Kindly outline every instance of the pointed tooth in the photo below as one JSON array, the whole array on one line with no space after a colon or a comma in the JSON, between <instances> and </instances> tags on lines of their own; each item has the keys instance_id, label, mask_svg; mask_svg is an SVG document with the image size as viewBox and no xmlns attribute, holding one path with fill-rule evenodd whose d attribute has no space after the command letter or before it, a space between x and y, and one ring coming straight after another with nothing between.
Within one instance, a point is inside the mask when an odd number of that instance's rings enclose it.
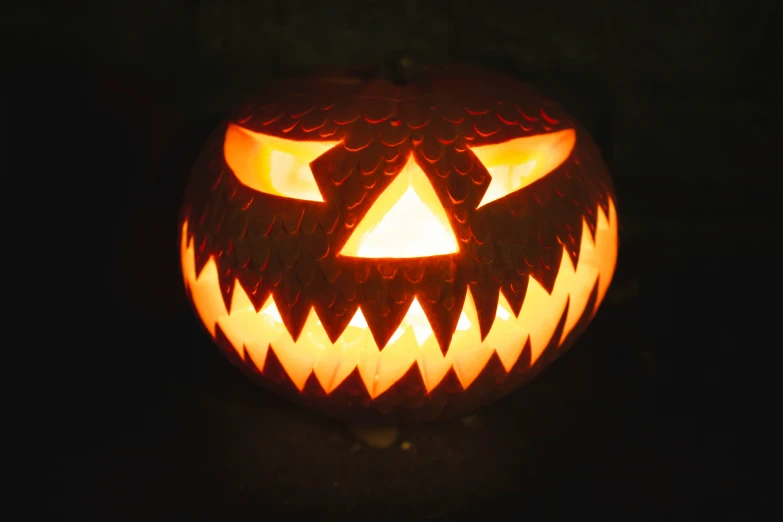
<instances>
[{"instance_id":1,"label":"pointed tooth","mask_svg":"<svg viewBox=\"0 0 783 522\"><path fill-rule=\"evenodd\" d=\"M382 351L386 349L397 329L404 325L405 318L410 311L412 299L408 297L404 306L395 304L391 306L388 315L382 316L376 313L370 305L360 307L362 311L362 317L371 332L376 346L380 346ZM396 325L395 331L390 329Z\"/></svg>"},{"instance_id":2,"label":"pointed tooth","mask_svg":"<svg viewBox=\"0 0 783 522\"><path fill-rule=\"evenodd\" d=\"M191 274L194 281L195 275L194 242L193 238L188 239L188 223L186 219L182 225L180 258L183 277L186 289L189 289L191 282Z\"/></svg>"},{"instance_id":3,"label":"pointed tooth","mask_svg":"<svg viewBox=\"0 0 783 522\"><path fill-rule=\"evenodd\" d=\"M444 354L448 351L454 331L459 318L458 312L464 305L462 296L456 300L451 310L447 309L442 302L439 301L434 303L428 302L425 298L422 302L416 301L418 308L417 313L421 313L417 317L421 323L417 332L417 339L419 339L420 345L423 345L430 336L434 336L439 346Z\"/></svg>"},{"instance_id":4,"label":"pointed tooth","mask_svg":"<svg viewBox=\"0 0 783 522\"><path fill-rule=\"evenodd\" d=\"M613 200L609 198L609 219L599 207L596 231L596 249L601 253L596 258L596 265L599 271L599 285L598 296L593 313L597 310L606 294L612 278L616 264L618 248L618 226L616 210Z\"/></svg>"},{"instance_id":5,"label":"pointed tooth","mask_svg":"<svg viewBox=\"0 0 783 522\"><path fill-rule=\"evenodd\" d=\"M598 277L599 273L597 268L584 261L594 255L595 246L592 240L587 223L583 222L582 239L576 269L573 267L570 257L564 249L563 255L556 283L556 287L560 285L570 289L569 307L565 324L559 341L560 345L577 324L582 316Z\"/></svg>"},{"instance_id":6,"label":"pointed tooth","mask_svg":"<svg viewBox=\"0 0 783 522\"><path fill-rule=\"evenodd\" d=\"M380 355L380 353L373 337L368 329L369 336L365 338L365 342L359 347L359 356L357 366L361 378L368 392L372 397L371 391L374 386L374 380ZM362 313L361 308L359 308L351 322L356 321L356 324L366 324L366 320Z\"/></svg>"},{"instance_id":7,"label":"pointed tooth","mask_svg":"<svg viewBox=\"0 0 783 522\"><path fill-rule=\"evenodd\" d=\"M418 351L417 362L423 381L428 392L431 392L442 380L452 365L451 360L444 356L434 336L431 336Z\"/></svg>"},{"instance_id":8,"label":"pointed tooth","mask_svg":"<svg viewBox=\"0 0 783 522\"><path fill-rule=\"evenodd\" d=\"M292 338L297 340L304 330L305 332L305 326L313 313L312 307L301 300L297 299L296 303L290 306L286 301L283 291L278 287L273 293L278 313L286 327L286 331L292 334Z\"/></svg>"},{"instance_id":9,"label":"pointed tooth","mask_svg":"<svg viewBox=\"0 0 783 522\"><path fill-rule=\"evenodd\" d=\"M484 342L493 348L507 372L514 366L519 358L526 343L529 333L525 328L523 323L513 315L512 307L501 293L498 300L496 317L491 331Z\"/></svg>"},{"instance_id":10,"label":"pointed tooth","mask_svg":"<svg viewBox=\"0 0 783 522\"><path fill-rule=\"evenodd\" d=\"M360 350L359 361L357 367L361 378L369 394L373 399L372 391L374 387L375 377L380 357L380 353L370 345L366 345Z\"/></svg>"},{"instance_id":11,"label":"pointed tooth","mask_svg":"<svg viewBox=\"0 0 783 522\"><path fill-rule=\"evenodd\" d=\"M198 314L213 337L215 336L215 326L218 319L227 315L225 304L221 293L219 287L217 267L213 258L210 257L197 279L189 284L192 300L197 310Z\"/></svg>"},{"instance_id":12,"label":"pointed tooth","mask_svg":"<svg viewBox=\"0 0 783 522\"><path fill-rule=\"evenodd\" d=\"M343 303L339 303L335 306L334 304L330 303L326 305L316 302L315 309L318 314L324 328L329 338L335 340L332 342L336 343L348 325L349 321L356 317L356 312L358 309L358 304L354 303L350 304ZM338 309L342 312L336 316L336 309ZM345 305L345 308L340 308Z\"/></svg>"},{"instance_id":13,"label":"pointed tooth","mask_svg":"<svg viewBox=\"0 0 783 522\"><path fill-rule=\"evenodd\" d=\"M463 388L467 389L478 376L484 368L494 352L493 348L487 343L480 343L480 336L471 332L461 336L464 340L453 344L454 348L454 352L452 356L454 370ZM466 341L469 337L472 341Z\"/></svg>"},{"instance_id":14,"label":"pointed tooth","mask_svg":"<svg viewBox=\"0 0 783 522\"><path fill-rule=\"evenodd\" d=\"M235 280L234 289L232 293L232 300L229 314L232 316L248 313L256 314L255 308L244 289L238 280Z\"/></svg>"},{"instance_id":15,"label":"pointed tooth","mask_svg":"<svg viewBox=\"0 0 783 522\"><path fill-rule=\"evenodd\" d=\"M472 294L468 289L463 308L463 312L470 323L473 327L463 330L456 330L454 334L447 358L451 360L456 374L463 388L467 389L487 364L494 350L490 344L481 341L481 337L478 327L478 317Z\"/></svg>"},{"instance_id":16,"label":"pointed tooth","mask_svg":"<svg viewBox=\"0 0 783 522\"><path fill-rule=\"evenodd\" d=\"M388 344L381 353L377 353L377 347L373 346L366 350L366 357L360 359L359 368L361 376L368 388L371 397L376 398L389 388L407 372L415 361L418 345L413 329L409 326L405 330L402 336L393 343Z\"/></svg>"},{"instance_id":17,"label":"pointed tooth","mask_svg":"<svg viewBox=\"0 0 783 522\"><path fill-rule=\"evenodd\" d=\"M263 371L270 343L277 343L278 339L288 337L271 296L267 300L260 310L251 315L247 309L243 299L250 301L240 284L235 290L235 296L240 292L245 296L239 298L241 303L236 306L232 303L232 311L229 317L221 321L221 328L232 343L236 348L240 341L244 344L245 350L259 370ZM243 338L236 341L232 338L233 332L240 332ZM251 301L249 307L253 306Z\"/></svg>"},{"instance_id":18,"label":"pointed tooth","mask_svg":"<svg viewBox=\"0 0 783 522\"><path fill-rule=\"evenodd\" d=\"M339 347L335 345L329 345L313 367L313 372L320 385L327 394L331 392L336 386L335 381L339 370L343 361L343 356Z\"/></svg>"},{"instance_id":19,"label":"pointed tooth","mask_svg":"<svg viewBox=\"0 0 783 522\"><path fill-rule=\"evenodd\" d=\"M238 281L235 282L229 315L220 317L217 322L224 334L238 354L244 358L244 353L243 346L254 344L255 339L251 339L247 338L247 332L263 335L264 331L260 318L250 300ZM266 350L264 347L262 363L265 358Z\"/></svg>"},{"instance_id":20,"label":"pointed tooth","mask_svg":"<svg viewBox=\"0 0 783 522\"><path fill-rule=\"evenodd\" d=\"M433 331L429 321L423 309L418 300L414 298L402 322L403 326L409 325L412 329L418 346L422 346L433 334Z\"/></svg>"},{"instance_id":21,"label":"pointed tooth","mask_svg":"<svg viewBox=\"0 0 783 522\"><path fill-rule=\"evenodd\" d=\"M513 281L502 286L501 291L515 317L518 316L525 301L529 278L523 278Z\"/></svg>"},{"instance_id":22,"label":"pointed tooth","mask_svg":"<svg viewBox=\"0 0 783 522\"><path fill-rule=\"evenodd\" d=\"M227 315L226 307L219 289L218 273L214 258L210 257L198 277L196 271L194 239L187 240L187 221L183 225L183 235L181 243L181 262L186 286L190 291L192 301L199 316L214 339L215 335L215 326L219 318Z\"/></svg>"},{"instance_id":23,"label":"pointed tooth","mask_svg":"<svg viewBox=\"0 0 783 522\"><path fill-rule=\"evenodd\" d=\"M315 336L311 333L307 335L301 335L295 343L287 331L271 342L271 348L291 380L301 392L324 348L314 340ZM304 331L309 332L317 331L318 325L318 317L312 309L305 322ZM285 328L281 323L281 328Z\"/></svg>"},{"instance_id":24,"label":"pointed tooth","mask_svg":"<svg viewBox=\"0 0 783 522\"><path fill-rule=\"evenodd\" d=\"M366 322L358 309L348 326L340 337L338 343L332 344L325 332L318 331L319 342L325 347L313 370L323 389L328 394L340 385L350 374L358 364L361 350L367 338L371 336L367 329Z\"/></svg>"},{"instance_id":25,"label":"pointed tooth","mask_svg":"<svg viewBox=\"0 0 783 522\"><path fill-rule=\"evenodd\" d=\"M267 357L270 345L268 343L264 345L258 344L245 345L243 356L243 360L254 365L259 372L263 372Z\"/></svg>"},{"instance_id":26,"label":"pointed tooth","mask_svg":"<svg viewBox=\"0 0 783 522\"><path fill-rule=\"evenodd\" d=\"M530 277L526 297L518 319L523 325L531 325L530 331L531 353L531 365L535 362L549 343L563 313L568 299L568 293L563 289L562 285L553 289L551 296L534 278Z\"/></svg>"},{"instance_id":27,"label":"pointed tooth","mask_svg":"<svg viewBox=\"0 0 783 522\"><path fill-rule=\"evenodd\" d=\"M334 377L340 362L341 351L339 345L335 345L331 343L319 317L314 324L306 320L305 324L305 328L297 341L296 346L310 344L313 348L313 363L312 370L321 387L326 391ZM318 315L311 312L312 315Z\"/></svg>"},{"instance_id":28,"label":"pointed tooth","mask_svg":"<svg viewBox=\"0 0 783 522\"><path fill-rule=\"evenodd\" d=\"M479 326L481 330L482 339L488 335L494 323L495 317L495 310L497 309L500 290L499 286L489 286L489 282L483 282L480 284L470 284L471 294L477 310L477 314L479 318Z\"/></svg>"}]
</instances>

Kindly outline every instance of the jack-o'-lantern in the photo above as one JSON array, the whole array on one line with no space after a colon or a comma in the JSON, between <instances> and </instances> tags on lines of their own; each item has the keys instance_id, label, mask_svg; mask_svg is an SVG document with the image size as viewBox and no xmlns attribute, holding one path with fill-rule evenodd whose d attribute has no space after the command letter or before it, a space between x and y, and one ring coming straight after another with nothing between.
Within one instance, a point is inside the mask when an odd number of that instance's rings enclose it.
<instances>
[{"instance_id":1,"label":"jack-o'-lantern","mask_svg":"<svg viewBox=\"0 0 783 522\"><path fill-rule=\"evenodd\" d=\"M233 361L271 389L328 414L344 418L423 420L459 413L497 399L533 376L559 356L593 317L609 286L617 256L617 219L612 186L600 154L590 136L562 108L516 80L464 66L431 68L405 85L380 79L321 76L283 82L241 109L215 132L196 164L187 191L180 224L182 268L188 293L209 334Z\"/></svg>"}]
</instances>

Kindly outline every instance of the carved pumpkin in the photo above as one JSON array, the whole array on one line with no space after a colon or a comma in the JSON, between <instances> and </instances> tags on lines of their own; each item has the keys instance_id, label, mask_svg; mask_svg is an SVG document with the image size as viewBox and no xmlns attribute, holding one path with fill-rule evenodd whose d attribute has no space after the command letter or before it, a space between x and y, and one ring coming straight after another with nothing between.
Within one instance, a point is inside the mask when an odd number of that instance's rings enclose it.
<instances>
[{"instance_id":1,"label":"carved pumpkin","mask_svg":"<svg viewBox=\"0 0 783 522\"><path fill-rule=\"evenodd\" d=\"M289 81L272 88L216 131L197 162L187 192L181 219L181 258L186 287L197 312L210 334L232 360L273 390L335 416L346 418L383 417L419 421L459 413L499 398L537 373L561 354L593 317L610 283L617 255L617 223L611 182L591 136L558 106L520 82L465 66L431 69L417 82L399 86L387 81L324 76Z\"/></svg>"}]
</instances>

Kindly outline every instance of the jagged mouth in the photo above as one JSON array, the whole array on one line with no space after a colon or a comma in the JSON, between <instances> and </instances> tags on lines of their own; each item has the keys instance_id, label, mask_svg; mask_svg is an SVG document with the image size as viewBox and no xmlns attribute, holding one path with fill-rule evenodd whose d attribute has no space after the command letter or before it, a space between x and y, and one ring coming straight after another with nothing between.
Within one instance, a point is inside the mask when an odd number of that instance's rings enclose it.
<instances>
[{"instance_id":1,"label":"jagged mouth","mask_svg":"<svg viewBox=\"0 0 783 522\"><path fill-rule=\"evenodd\" d=\"M417 365L428 393L434 390L452 368L464 390L470 386L496 352L506 371L511 371L529 340L531 367L551 342L565 314L565 320L557 345L560 346L585 314L593 315L602 301L613 275L617 253L617 219L614 204L610 198L608 217L599 206L594 240L584 219L581 245L576 268L565 250L552 292L548 293L534 278L530 278L522 308L517 316L500 292L496 318L482 341L473 298L468 290L460 317L446 355L442 353L426 315L415 299L392 337L382 350L377 346L360 308L335 343L330 340L315 310L311 309L301 334L295 342L284 325L272 296L257 311L240 283L235 280L231 303L228 310L220 290L217 267L214 257L209 258L200 273L196 274L194 242L188 235L187 220L183 226L181 240L181 259L185 284L201 320L215 339L218 326L240 358L250 357L254 366L263 371L268 351L272 350L292 382L301 391L313 373L326 393L331 393L357 368L370 397L375 399L404 376L413 364ZM597 289L597 297L592 305L590 297Z\"/></svg>"}]
</instances>

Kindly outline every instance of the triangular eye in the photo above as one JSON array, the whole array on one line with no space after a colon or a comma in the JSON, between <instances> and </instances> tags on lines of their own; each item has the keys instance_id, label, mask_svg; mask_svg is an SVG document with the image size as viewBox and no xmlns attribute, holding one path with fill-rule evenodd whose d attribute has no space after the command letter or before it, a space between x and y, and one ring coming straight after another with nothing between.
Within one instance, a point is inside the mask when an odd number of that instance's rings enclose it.
<instances>
[{"instance_id":1,"label":"triangular eye","mask_svg":"<svg viewBox=\"0 0 783 522\"><path fill-rule=\"evenodd\" d=\"M501 143L470 148L488 171L492 179L488 188L477 209L533 183L550 173L564 162L570 154L575 144L576 136L573 129L567 129L562 131L514 139Z\"/></svg>"},{"instance_id":2,"label":"triangular eye","mask_svg":"<svg viewBox=\"0 0 783 522\"><path fill-rule=\"evenodd\" d=\"M310 163L340 142L295 141L271 136L248 130L231 123L226 132L224 143L224 154L226 162L238 180L248 187L267 194L302 200L324 202L310 167Z\"/></svg>"}]
</instances>

